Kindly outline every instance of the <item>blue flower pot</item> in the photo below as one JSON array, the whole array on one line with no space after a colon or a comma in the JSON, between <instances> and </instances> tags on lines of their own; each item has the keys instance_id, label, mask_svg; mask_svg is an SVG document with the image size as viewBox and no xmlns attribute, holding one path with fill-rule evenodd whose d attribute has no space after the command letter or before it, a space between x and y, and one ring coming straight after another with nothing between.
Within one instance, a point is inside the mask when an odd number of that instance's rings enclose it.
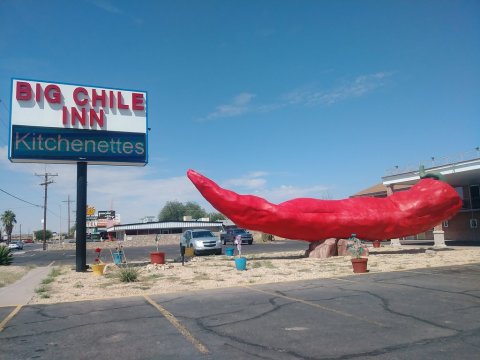
<instances>
[{"instance_id":1,"label":"blue flower pot","mask_svg":"<svg viewBox=\"0 0 480 360\"><path fill-rule=\"evenodd\" d=\"M226 255L229 256L234 256L234 248L229 247L225 249Z\"/></svg>"},{"instance_id":2,"label":"blue flower pot","mask_svg":"<svg viewBox=\"0 0 480 360\"><path fill-rule=\"evenodd\" d=\"M121 251L119 252L113 252L114 263L117 265L122 264L123 256L123 252Z\"/></svg>"},{"instance_id":3,"label":"blue flower pot","mask_svg":"<svg viewBox=\"0 0 480 360\"><path fill-rule=\"evenodd\" d=\"M247 259L245 257L241 257L239 258L235 258L235 263L236 269L242 271L242 270L246 270Z\"/></svg>"}]
</instances>

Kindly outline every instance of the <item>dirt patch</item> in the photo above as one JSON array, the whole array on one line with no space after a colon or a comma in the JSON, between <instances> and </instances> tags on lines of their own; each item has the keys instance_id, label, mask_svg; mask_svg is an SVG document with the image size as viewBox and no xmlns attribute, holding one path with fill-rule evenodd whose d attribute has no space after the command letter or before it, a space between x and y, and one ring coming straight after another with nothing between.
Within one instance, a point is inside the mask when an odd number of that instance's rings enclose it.
<instances>
[{"instance_id":1,"label":"dirt patch","mask_svg":"<svg viewBox=\"0 0 480 360\"><path fill-rule=\"evenodd\" d=\"M32 266L15 266L12 265L8 266L1 266L0 269L0 287L4 287L5 286L13 283L21 279L28 271L32 269Z\"/></svg>"}]
</instances>

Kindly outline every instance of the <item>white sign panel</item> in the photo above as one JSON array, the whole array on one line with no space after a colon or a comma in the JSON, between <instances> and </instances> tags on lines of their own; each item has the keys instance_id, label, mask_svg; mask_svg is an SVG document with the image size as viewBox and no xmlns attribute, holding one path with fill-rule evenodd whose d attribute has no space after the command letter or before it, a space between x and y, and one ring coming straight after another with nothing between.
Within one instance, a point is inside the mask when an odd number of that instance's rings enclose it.
<instances>
[{"instance_id":1,"label":"white sign panel","mask_svg":"<svg viewBox=\"0 0 480 360\"><path fill-rule=\"evenodd\" d=\"M12 79L10 127L10 160L14 162L46 162L69 163L82 161L95 164L146 165L147 159L147 92L139 91L47 82L43 81Z\"/></svg>"}]
</instances>

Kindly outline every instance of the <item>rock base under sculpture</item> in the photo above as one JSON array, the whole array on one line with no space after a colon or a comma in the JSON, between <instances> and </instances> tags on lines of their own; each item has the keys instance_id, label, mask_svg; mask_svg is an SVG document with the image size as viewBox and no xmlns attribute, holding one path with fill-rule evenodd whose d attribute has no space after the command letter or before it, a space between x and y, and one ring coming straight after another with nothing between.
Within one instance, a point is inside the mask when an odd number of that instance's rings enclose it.
<instances>
[{"instance_id":1,"label":"rock base under sculpture","mask_svg":"<svg viewBox=\"0 0 480 360\"><path fill-rule=\"evenodd\" d=\"M348 250L348 245L353 242L348 239L339 239L331 238L324 241L312 242L310 243L308 248L305 253L305 257L316 258L326 258L334 256L348 256L352 254ZM368 256L368 249L365 248L364 256Z\"/></svg>"},{"instance_id":2,"label":"rock base under sculpture","mask_svg":"<svg viewBox=\"0 0 480 360\"><path fill-rule=\"evenodd\" d=\"M331 238L324 241L315 242L311 242L308 249L306 251L305 256L313 258L326 258L337 255L337 239Z\"/></svg>"}]
</instances>

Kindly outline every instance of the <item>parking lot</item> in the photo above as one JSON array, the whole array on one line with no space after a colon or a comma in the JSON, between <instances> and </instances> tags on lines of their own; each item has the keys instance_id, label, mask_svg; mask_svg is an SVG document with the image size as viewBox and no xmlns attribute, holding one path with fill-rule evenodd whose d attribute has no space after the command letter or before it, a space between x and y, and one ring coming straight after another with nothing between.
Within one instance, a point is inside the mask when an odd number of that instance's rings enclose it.
<instances>
[{"instance_id":1,"label":"parking lot","mask_svg":"<svg viewBox=\"0 0 480 360\"><path fill-rule=\"evenodd\" d=\"M478 281L480 264L444 268L427 269L265 285L235 287L227 289L113 299L44 305L24 306L4 324L0 336L1 359L87 359L92 358L137 359L354 359L478 359L480 334L480 285ZM13 311L13 307L0 309L1 321Z\"/></svg>"}]
</instances>

